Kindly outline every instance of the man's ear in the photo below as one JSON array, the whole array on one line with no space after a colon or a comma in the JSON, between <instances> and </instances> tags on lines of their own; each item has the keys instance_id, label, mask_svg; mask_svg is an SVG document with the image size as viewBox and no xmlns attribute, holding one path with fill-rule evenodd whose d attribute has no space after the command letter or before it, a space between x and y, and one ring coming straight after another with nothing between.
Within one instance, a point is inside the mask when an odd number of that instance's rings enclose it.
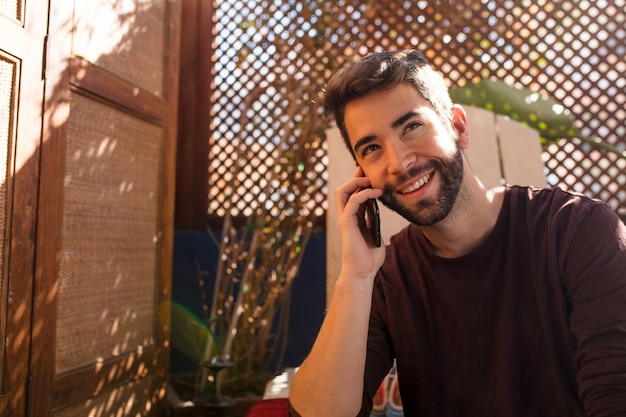
<instances>
[{"instance_id":1,"label":"man's ear","mask_svg":"<svg viewBox=\"0 0 626 417\"><path fill-rule=\"evenodd\" d=\"M459 105L454 104L452 108L452 127L456 132L458 136L458 144L461 149L466 149L469 145L470 140L466 114L463 108Z\"/></svg>"}]
</instances>

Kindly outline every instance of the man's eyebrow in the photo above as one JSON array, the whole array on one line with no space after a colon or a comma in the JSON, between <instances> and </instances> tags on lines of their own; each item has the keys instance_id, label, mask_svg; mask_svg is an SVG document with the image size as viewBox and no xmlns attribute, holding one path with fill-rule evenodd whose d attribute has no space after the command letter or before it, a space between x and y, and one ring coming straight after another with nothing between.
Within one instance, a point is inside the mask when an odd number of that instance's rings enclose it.
<instances>
[{"instance_id":1,"label":"man's eyebrow","mask_svg":"<svg viewBox=\"0 0 626 417\"><path fill-rule=\"evenodd\" d=\"M419 114L419 113L415 111L409 111L400 117L394 122L392 123L392 127L395 128L399 127L412 117L420 115Z\"/></svg>"},{"instance_id":2,"label":"man's eyebrow","mask_svg":"<svg viewBox=\"0 0 626 417\"><path fill-rule=\"evenodd\" d=\"M390 125L394 129L399 127L407 121L413 117L421 115L420 113L415 111L409 111L401 116ZM356 153L360 147L361 147L374 140L376 136L370 135L362 138L356 142L353 148L354 152Z\"/></svg>"}]
</instances>

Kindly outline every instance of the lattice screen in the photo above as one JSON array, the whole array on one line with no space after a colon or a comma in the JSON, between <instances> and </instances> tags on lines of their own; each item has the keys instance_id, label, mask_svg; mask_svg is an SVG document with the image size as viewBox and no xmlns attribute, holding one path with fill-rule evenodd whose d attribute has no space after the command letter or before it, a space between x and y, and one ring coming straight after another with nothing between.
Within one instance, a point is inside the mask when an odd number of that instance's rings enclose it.
<instances>
[{"instance_id":1,"label":"lattice screen","mask_svg":"<svg viewBox=\"0 0 626 417\"><path fill-rule=\"evenodd\" d=\"M359 56L385 49L415 48L423 52L452 85L461 85L484 78L499 79L513 85L545 93L561 101L572 113L583 134L600 138L622 150L626 149L626 61L625 0L567 0L557 1L531 0L349 1L255 1L221 0L215 18L217 34L215 111L210 174L209 215L222 216L228 211L234 215L248 215L253 208L270 200L265 176L276 163L276 138L282 134L285 125L300 123L316 112L316 104L288 99L287 82L273 89L258 91L260 85L290 78L299 81L308 100L317 100L324 83L337 68ZM626 160L573 139L567 138L546 148L544 155L549 183L605 200L616 210L626 212ZM315 215L321 216L326 210L325 157L323 138L298 137L296 133L291 143L315 143L309 176L315 188L308 204ZM315 118L323 130L323 119ZM290 112L296 104L296 115Z\"/></svg>"}]
</instances>

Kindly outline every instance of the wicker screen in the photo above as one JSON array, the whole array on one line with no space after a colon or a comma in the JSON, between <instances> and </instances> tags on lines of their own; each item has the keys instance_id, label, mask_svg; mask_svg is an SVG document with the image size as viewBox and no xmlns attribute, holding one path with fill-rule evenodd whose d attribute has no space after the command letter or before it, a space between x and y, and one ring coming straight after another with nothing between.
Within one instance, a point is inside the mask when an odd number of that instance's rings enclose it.
<instances>
[{"instance_id":1,"label":"wicker screen","mask_svg":"<svg viewBox=\"0 0 626 417\"><path fill-rule=\"evenodd\" d=\"M166 0L99 0L95 1L75 1L75 34L73 38L73 53L81 56L114 74L155 95L162 96L163 92L164 62L164 47L167 34L166 9Z\"/></svg>"},{"instance_id":2,"label":"wicker screen","mask_svg":"<svg viewBox=\"0 0 626 417\"><path fill-rule=\"evenodd\" d=\"M255 1L223 0L215 3L216 53L216 86L210 171L209 215L222 216L227 212L243 216L257 203L265 200L264 175L278 161L272 153L272 141L279 130L288 107L285 90L276 90L255 99L254 124L241 123L240 114L250 109L249 96L260 83L292 74L319 90L338 65L371 52L387 49L414 48L423 52L452 85L463 85L481 79L495 79L546 94L560 101L571 111L583 135L602 139L623 151L626 144L626 91L625 0L516 0L362 1ZM617 211L626 211L626 161L573 138L565 138L558 143L547 147L543 155L549 183L605 200ZM320 179L313 202L316 215L326 210L325 169L316 169L310 173ZM322 146L313 165L326 165Z\"/></svg>"},{"instance_id":3,"label":"wicker screen","mask_svg":"<svg viewBox=\"0 0 626 417\"><path fill-rule=\"evenodd\" d=\"M22 0L0 0L0 14L8 17L13 19L20 20L21 14L22 4Z\"/></svg>"},{"instance_id":4,"label":"wicker screen","mask_svg":"<svg viewBox=\"0 0 626 417\"><path fill-rule=\"evenodd\" d=\"M114 416L118 417L127 416L138 417L155 415L155 411L151 408L151 404L156 404L156 394L150 392L154 382L152 376L148 376L120 387L111 391L107 391L99 394L93 397L88 401L81 402L53 413L53 417L85 417ZM144 399L152 397L153 401L147 402Z\"/></svg>"},{"instance_id":5,"label":"wicker screen","mask_svg":"<svg viewBox=\"0 0 626 417\"><path fill-rule=\"evenodd\" d=\"M98 358L105 358L153 343L157 264L157 235L159 204L159 180L162 164L160 157L163 145L163 133L161 128L99 102L74 93L71 98L64 185L64 212L61 236L62 249L59 276L56 366L58 373L92 362Z\"/></svg>"},{"instance_id":6,"label":"wicker screen","mask_svg":"<svg viewBox=\"0 0 626 417\"><path fill-rule=\"evenodd\" d=\"M13 127L15 102L14 97L14 91L16 71L16 63L6 59L0 54L0 337L4 340L6 336L5 331L5 314L8 306L7 301L7 274L4 273L5 269L5 242L7 242L6 229L7 231L8 198L7 194L8 186L9 155L12 148L13 136ZM0 353L3 355L0 359L0 371L3 371L4 355L4 347L0 347ZM0 377L0 389L2 388Z\"/></svg>"},{"instance_id":7,"label":"wicker screen","mask_svg":"<svg viewBox=\"0 0 626 417\"><path fill-rule=\"evenodd\" d=\"M16 80L16 63L9 60L5 60L0 54L0 254L4 254L5 235L7 214L7 198L9 162L10 160L9 156L12 148L13 136L13 128L15 103L14 88ZM4 270L3 266L4 256L0 256L0 271ZM0 279L0 294L2 294L2 282Z\"/></svg>"}]
</instances>

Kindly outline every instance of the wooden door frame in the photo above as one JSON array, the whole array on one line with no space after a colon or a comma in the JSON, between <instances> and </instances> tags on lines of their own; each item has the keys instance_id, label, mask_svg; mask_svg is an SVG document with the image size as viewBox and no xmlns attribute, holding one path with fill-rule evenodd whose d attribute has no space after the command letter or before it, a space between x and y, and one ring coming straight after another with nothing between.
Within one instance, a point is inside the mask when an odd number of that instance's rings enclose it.
<instances>
[{"instance_id":1,"label":"wooden door frame","mask_svg":"<svg viewBox=\"0 0 626 417\"><path fill-rule=\"evenodd\" d=\"M17 111L10 137L11 145L7 176L7 217L4 260L5 266L6 297L1 301L6 304L5 350L2 371L2 400L0 404L0 415L22 417L26 415L31 345L32 305L34 274L35 243L38 196L40 153L44 88L42 73L47 28L48 0L29 0L26 6L22 0L19 19L13 20L0 15L0 35L4 41L1 47L19 64L14 97Z\"/></svg>"},{"instance_id":2,"label":"wooden door frame","mask_svg":"<svg viewBox=\"0 0 626 417\"><path fill-rule=\"evenodd\" d=\"M61 248L60 240L63 211L63 181L70 94L76 93L84 94L107 102L161 126L164 130L163 170L161 174L159 249L157 270L158 280L156 305L170 298L173 235L177 105L178 91L178 64L180 44L180 1L167 0L168 29L165 62L164 97L158 97L141 90L80 57L72 55L72 26L73 2L51 1L46 90L40 182L37 228L32 337L33 352L30 359L31 382L29 395L30 399L27 417L48 417L56 409L88 398L111 387L153 374L160 400L153 411L156 416L165 414L165 392L169 360L167 328L154 317L155 346L147 349L140 348L99 363L95 362L80 369L60 375L55 375L56 313Z\"/></svg>"},{"instance_id":3,"label":"wooden door frame","mask_svg":"<svg viewBox=\"0 0 626 417\"><path fill-rule=\"evenodd\" d=\"M209 143L211 139L211 115L216 88L214 84L215 26L213 20L215 13L213 2L204 0L184 0L182 7L182 20L180 62L180 96L179 103L177 168L176 179L176 202L175 225L177 229L188 229L205 230L208 225L209 181Z\"/></svg>"}]
</instances>

